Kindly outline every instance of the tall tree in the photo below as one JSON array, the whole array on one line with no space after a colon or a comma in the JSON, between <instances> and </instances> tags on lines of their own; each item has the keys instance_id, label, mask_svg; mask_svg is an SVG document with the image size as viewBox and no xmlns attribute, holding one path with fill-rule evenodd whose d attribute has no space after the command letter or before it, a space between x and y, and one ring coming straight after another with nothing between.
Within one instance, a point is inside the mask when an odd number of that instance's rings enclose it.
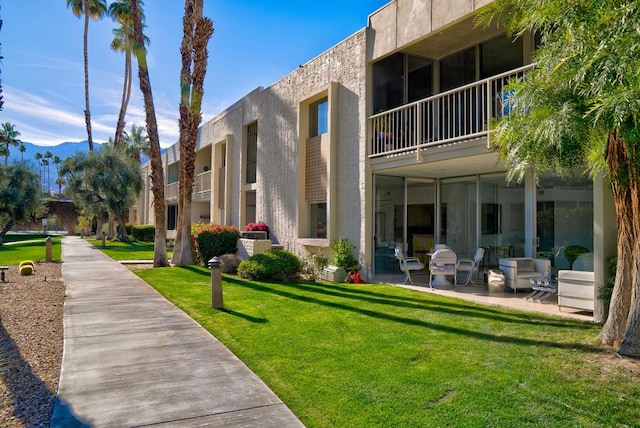
<instances>
[{"instance_id":1,"label":"tall tree","mask_svg":"<svg viewBox=\"0 0 640 428\"><path fill-rule=\"evenodd\" d=\"M113 30L114 38L111 44L111 48L115 51L125 53L125 66L123 84L123 92L113 145L117 148L122 144L123 135L125 127L125 117L131 93L133 76L132 71L132 52L134 44L134 33L131 12L131 0L117 0L109 5L109 14L120 26ZM143 38L145 45L148 45L149 40L145 35ZM141 19L144 23L145 17L141 9ZM139 5L142 6L143 2L139 0Z\"/></svg>"},{"instance_id":2,"label":"tall tree","mask_svg":"<svg viewBox=\"0 0 640 428\"><path fill-rule=\"evenodd\" d=\"M207 45L214 31L212 22L209 18L203 17L203 0L186 0L183 21L183 38L180 51L182 63L180 78L181 99L179 110L180 115L179 124L180 137L179 142L180 159L178 206L178 228L172 261L173 265L186 265L193 264L191 234L191 206L195 161L195 149L198 129L201 119L201 107L203 95L203 84L206 73L208 52Z\"/></svg>"},{"instance_id":3,"label":"tall tree","mask_svg":"<svg viewBox=\"0 0 640 428\"><path fill-rule=\"evenodd\" d=\"M47 184L47 189L49 196L51 193L51 188L50 183L51 185L50 172L50 165L53 158L53 154L51 151L47 150L43 156L43 162L47 168L47 176L46 180Z\"/></svg>"},{"instance_id":4,"label":"tall tree","mask_svg":"<svg viewBox=\"0 0 640 428\"><path fill-rule=\"evenodd\" d=\"M24 154L26 151L26 147L22 141L21 141L19 146L19 150L21 154L21 161L24 161Z\"/></svg>"},{"instance_id":5,"label":"tall tree","mask_svg":"<svg viewBox=\"0 0 640 428\"><path fill-rule=\"evenodd\" d=\"M6 168L11 146L18 147L23 143L17 137L21 134L15 129L15 125L7 122L2 124L0 128L0 155L4 155L4 164Z\"/></svg>"},{"instance_id":6,"label":"tall tree","mask_svg":"<svg viewBox=\"0 0 640 428\"><path fill-rule=\"evenodd\" d=\"M537 31L543 40L535 55L536 68L523 79L512 83L515 102L510 115L498 124L493 137L513 176L522 176L529 167L537 172L548 170L571 172L578 165L587 165L593 175L603 171L611 180L617 217L617 243L618 265L609 315L600 336L601 343L612 345L620 343L618 354L640 357L640 257L640 186L640 75L635 71L640 69L640 40L637 35L640 24L640 3L636 0L606 0L590 1L560 0L496 0L480 13L480 19L486 23L496 20L516 36Z\"/></svg>"},{"instance_id":7,"label":"tall tree","mask_svg":"<svg viewBox=\"0 0 640 428\"><path fill-rule=\"evenodd\" d=\"M65 160L61 168L61 173L65 179L66 185L65 193L72 198L77 205L86 212L88 211L99 216L101 212L106 211L113 215L118 223L118 239L127 241L124 212L131 207L140 191L142 182L139 166L135 161L122 152L112 147L107 146L101 150L88 153L79 152Z\"/></svg>"},{"instance_id":8,"label":"tall tree","mask_svg":"<svg viewBox=\"0 0 640 428\"><path fill-rule=\"evenodd\" d=\"M67 8L71 8L73 14L79 18L84 15L83 50L84 62L85 98L85 120L87 132L89 149L91 152L93 149L93 143L91 125L91 119L89 97L89 83L88 60L88 31L89 19L98 20L102 18L107 13L107 5L105 0L66 0Z\"/></svg>"},{"instance_id":9,"label":"tall tree","mask_svg":"<svg viewBox=\"0 0 640 428\"><path fill-rule=\"evenodd\" d=\"M138 65L139 84L144 100L146 117L147 133L150 144L151 170L151 178L154 197L153 202L155 227L156 229L154 247L154 267L169 266L166 248L166 223L164 189L164 178L156 116L146 57L146 50L144 46L144 36L142 30L141 13L138 0L131 0L132 16L133 20L135 45L134 50Z\"/></svg>"},{"instance_id":10,"label":"tall tree","mask_svg":"<svg viewBox=\"0 0 640 428\"><path fill-rule=\"evenodd\" d=\"M39 167L40 183L40 192L43 193L44 191L43 170L42 157L43 159L42 153L38 152L36 152L34 156L34 157L37 162Z\"/></svg>"},{"instance_id":11,"label":"tall tree","mask_svg":"<svg viewBox=\"0 0 640 428\"><path fill-rule=\"evenodd\" d=\"M56 178L55 182L58 186L58 194L62 194L62 190L61 187L63 183L63 180L61 180L60 173L60 165L62 164L62 160L61 159L58 155L54 155L52 159L52 161L56 168Z\"/></svg>"},{"instance_id":12,"label":"tall tree","mask_svg":"<svg viewBox=\"0 0 640 428\"><path fill-rule=\"evenodd\" d=\"M150 150L149 138L145 133L144 127L133 124L131 127L130 133L125 132L123 140L126 146L125 150L138 164L142 163L141 155L149 156Z\"/></svg>"}]
</instances>

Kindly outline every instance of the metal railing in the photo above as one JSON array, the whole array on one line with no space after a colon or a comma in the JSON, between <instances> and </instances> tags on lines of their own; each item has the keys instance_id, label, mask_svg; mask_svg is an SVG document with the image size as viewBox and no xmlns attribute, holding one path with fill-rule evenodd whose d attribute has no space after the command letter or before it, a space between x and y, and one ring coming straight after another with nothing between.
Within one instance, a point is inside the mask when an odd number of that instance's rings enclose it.
<instances>
[{"instance_id":1,"label":"metal railing","mask_svg":"<svg viewBox=\"0 0 640 428\"><path fill-rule=\"evenodd\" d=\"M438 146L463 140L468 140L487 135L489 131L488 125L491 119L508 115L512 105L511 92L503 90L511 78L521 78L527 72L535 66L528 65L405 105L369 117L369 129L372 140L369 157L414 151L431 146Z\"/></svg>"},{"instance_id":2,"label":"metal railing","mask_svg":"<svg viewBox=\"0 0 640 428\"><path fill-rule=\"evenodd\" d=\"M194 177L193 190L193 199L200 200L209 198L211 190L211 170L198 174ZM178 181L165 185L165 199L177 199L178 195Z\"/></svg>"}]
</instances>

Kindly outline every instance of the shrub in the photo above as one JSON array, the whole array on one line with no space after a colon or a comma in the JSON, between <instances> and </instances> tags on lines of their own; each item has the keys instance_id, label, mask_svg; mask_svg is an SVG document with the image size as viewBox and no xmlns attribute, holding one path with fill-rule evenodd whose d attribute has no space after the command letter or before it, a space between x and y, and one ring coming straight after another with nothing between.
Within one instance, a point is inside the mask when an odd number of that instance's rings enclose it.
<instances>
[{"instance_id":1,"label":"shrub","mask_svg":"<svg viewBox=\"0 0 640 428\"><path fill-rule=\"evenodd\" d=\"M359 270L359 261L353 256L352 252L355 247L346 239L342 237L332 243L331 248L334 260L334 265L342 268L347 272L355 271Z\"/></svg>"},{"instance_id":2,"label":"shrub","mask_svg":"<svg viewBox=\"0 0 640 428\"><path fill-rule=\"evenodd\" d=\"M240 236L239 230L234 226L207 224L203 225L192 234L192 243L196 259L202 266L207 266L209 260L215 256L221 257L226 254L235 254L237 250L237 241Z\"/></svg>"},{"instance_id":3,"label":"shrub","mask_svg":"<svg viewBox=\"0 0 640 428\"><path fill-rule=\"evenodd\" d=\"M238 270L238 274L240 277L252 280L271 280L280 281L295 277L301 269L301 262L295 254L285 250L269 250L264 252L256 254L240 263Z\"/></svg>"},{"instance_id":4,"label":"shrub","mask_svg":"<svg viewBox=\"0 0 640 428\"><path fill-rule=\"evenodd\" d=\"M242 261L242 258L236 254L225 254L220 257L221 269L222 273L232 274L236 274L238 267Z\"/></svg>"},{"instance_id":5,"label":"shrub","mask_svg":"<svg viewBox=\"0 0 640 428\"><path fill-rule=\"evenodd\" d=\"M127 235L132 235L132 232L134 225L133 225L130 223L126 223L125 226L125 228Z\"/></svg>"},{"instance_id":6,"label":"shrub","mask_svg":"<svg viewBox=\"0 0 640 428\"><path fill-rule=\"evenodd\" d=\"M314 281L321 277L321 273L328 265L328 259L321 250L313 252L308 252L305 258L301 262L301 272L304 278L309 280Z\"/></svg>"},{"instance_id":7,"label":"shrub","mask_svg":"<svg viewBox=\"0 0 640 428\"><path fill-rule=\"evenodd\" d=\"M131 229L131 235L138 241L149 242L153 242L155 238L155 225L134 225Z\"/></svg>"}]
</instances>

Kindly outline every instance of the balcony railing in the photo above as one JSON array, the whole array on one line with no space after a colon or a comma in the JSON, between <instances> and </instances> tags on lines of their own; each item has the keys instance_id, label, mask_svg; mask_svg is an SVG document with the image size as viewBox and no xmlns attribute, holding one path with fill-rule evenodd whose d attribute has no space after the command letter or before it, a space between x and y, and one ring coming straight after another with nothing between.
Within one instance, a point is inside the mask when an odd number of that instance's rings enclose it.
<instances>
[{"instance_id":1,"label":"balcony railing","mask_svg":"<svg viewBox=\"0 0 640 428\"><path fill-rule=\"evenodd\" d=\"M194 179L192 199L197 200L206 199L210 197L211 187L211 170L195 175ZM165 185L165 199L177 199L178 195L178 181Z\"/></svg>"},{"instance_id":2,"label":"balcony railing","mask_svg":"<svg viewBox=\"0 0 640 428\"><path fill-rule=\"evenodd\" d=\"M416 151L428 147L437 146L477 138L489 134L488 124L491 118L507 116L512 105L511 92L503 90L511 78L520 78L534 66L528 65L479 81L409 104L371 116L369 120L370 132L372 138L370 157Z\"/></svg>"}]
</instances>

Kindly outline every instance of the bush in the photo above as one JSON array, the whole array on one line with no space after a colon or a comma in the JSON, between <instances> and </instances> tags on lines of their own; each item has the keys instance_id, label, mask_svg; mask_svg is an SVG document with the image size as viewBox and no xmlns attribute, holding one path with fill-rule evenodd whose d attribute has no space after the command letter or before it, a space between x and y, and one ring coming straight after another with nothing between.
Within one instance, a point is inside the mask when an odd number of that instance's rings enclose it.
<instances>
[{"instance_id":1,"label":"bush","mask_svg":"<svg viewBox=\"0 0 640 428\"><path fill-rule=\"evenodd\" d=\"M285 250L270 250L256 254L240 263L238 270L238 275L243 278L253 280L271 280L280 281L292 278L296 276L300 270L301 266L301 262L295 254Z\"/></svg>"},{"instance_id":2,"label":"bush","mask_svg":"<svg viewBox=\"0 0 640 428\"><path fill-rule=\"evenodd\" d=\"M221 269L221 273L232 274L236 274L238 267L242 261L242 258L236 254L225 254L220 257Z\"/></svg>"},{"instance_id":3,"label":"bush","mask_svg":"<svg viewBox=\"0 0 640 428\"><path fill-rule=\"evenodd\" d=\"M125 226L125 228L127 235L132 235L132 232L134 225L133 225L130 223L126 223Z\"/></svg>"},{"instance_id":4,"label":"bush","mask_svg":"<svg viewBox=\"0 0 640 428\"><path fill-rule=\"evenodd\" d=\"M328 266L329 262L328 258L324 254L321 250L314 252L308 252L305 258L301 262L301 273L304 278L311 281L315 281L319 279L323 270Z\"/></svg>"},{"instance_id":5,"label":"bush","mask_svg":"<svg viewBox=\"0 0 640 428\"><path fill-rule=\"evenodd\" d=\"M153 242L155 239L155 225L135 225L131 227L131 234L135 240L139 241L148 242Z\"/></svg>"},{"instance_id":6,"label":"bush","mask_svg":"<svg viewBox=\"0 0 640 428\"><path fill-rule=\"evenodd\" d=\"M352 252L355 247L346 238L340 238L333 242L331 246L335 266L343 268L346 272L359 271L359 261L353 256Z\"/></svg>"},{"instance_id":7,"label":"bush","mask_svg":"<svg viewBox=\"0 0 640 428\"><path fill-rule=\"evenodd\" d=\"M196 259L202 266L207 266L209 260L215 256L221 257L226 254L235 254L237 250L237 241L240 236L239 230L234 226L206 224L199 227L192 235L192 243Z\"/></svg>"}]
</instances>

